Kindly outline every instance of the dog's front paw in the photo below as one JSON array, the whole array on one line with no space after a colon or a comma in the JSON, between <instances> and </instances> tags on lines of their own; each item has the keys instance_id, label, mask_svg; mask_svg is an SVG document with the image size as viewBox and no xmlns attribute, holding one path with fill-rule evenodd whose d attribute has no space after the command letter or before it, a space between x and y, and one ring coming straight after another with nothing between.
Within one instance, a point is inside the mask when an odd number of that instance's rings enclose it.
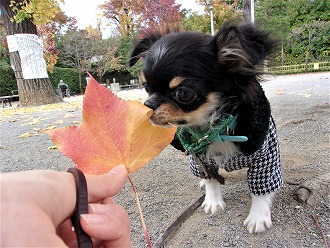
<instances>
[{"instance_id":1,"label":"dog's front paw","mask_svg":"<svg viewBox=\"0 0 330 248\"><path fill-rule=\"evenodd\" d=\"M218 181L214 179L210 179L210 180L203 179L200 183L201 188L203 185L205 188L205 199L203 203L202 202L202 207L207 214L211 213L213 214L217 212L225 210L226 204L223 200L221 189L221 186Z\"/></svg>"},{"instance_id":2,"label":"dog's front paw","mask_svg":"<svg viewBox=\"0 0 330 248\"><path fill-rule=\"evenodd\" d=\"M226 204L222 199L205 199L203 203L202 204L202 208L204 209L205 213L209 214L210 213L215 214L217 212L225 210Z\"/></svg>"},{"instance_id":3,"label":"dog's front paw","mask_svg":"<svg viewBox=\"0 0 330 248\"><path fill-rule=\"evenodd\" d=\"M249 233L253 234L254 233L259 233L263 232L272 227L271 212L269 211L266 213L261 214L259 213L250 213L244 222L244 226L246 226Z\"/></svg>"},{"instance_id":4,"label":"dog's front paw","mask_svg":"<svg viewBox=\"0 0 330 248\"><path fill-rule=\"evenodd\" d=\"M259 233L263 232L272 227L271 212L271 205L272 199L275 195L274 191L273 193L257 196L259 195L252 195L252 202L250 212L248 216L244 221L244 226L246 226L249 233Z\"/></svg>"}]
</instances>

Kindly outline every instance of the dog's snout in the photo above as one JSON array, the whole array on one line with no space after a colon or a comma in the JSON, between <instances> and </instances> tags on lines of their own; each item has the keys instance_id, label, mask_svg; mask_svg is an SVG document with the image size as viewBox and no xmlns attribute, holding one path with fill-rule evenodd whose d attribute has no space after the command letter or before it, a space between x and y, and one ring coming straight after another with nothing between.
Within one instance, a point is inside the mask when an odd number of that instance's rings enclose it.
<instances>
[{"instance_id":1,"label":"dog's snout","mask_svg":"<svg viewBox=\"0 0 330 248\"><path fill-rule=\"evenodd\" d=\"M150 108L154 110L156 110L164 101L165 100L164 97L163 97L157 93L153 93L144 103L144 105L145 105Z\"/></svg>"}]
</instances>

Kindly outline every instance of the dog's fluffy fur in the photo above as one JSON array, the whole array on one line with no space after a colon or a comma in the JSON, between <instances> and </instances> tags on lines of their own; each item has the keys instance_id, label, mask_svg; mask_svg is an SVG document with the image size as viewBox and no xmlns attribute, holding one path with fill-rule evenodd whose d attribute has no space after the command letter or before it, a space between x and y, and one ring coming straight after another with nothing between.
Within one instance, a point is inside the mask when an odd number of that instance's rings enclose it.
<instances>
[{"instance_id":1,"label":"dog's fluffy fur","mask_svg":"<svg viewBox=\"0 0 330 248\"><path fill-rule=\"evenodd\" d=\"M251 155L261 147L269 128L270 112L270 105L259 82L259 67L275 47L275 43L270 37L269 33L258 29L253 25L237 25L233 23L228 23L222 27L215 36L192 32L172 33L163 34L159 33L152 33L142 39L136 44L130 60L130 65L133 66L139 59L143 59L144 66L141 76L145 88L149 95L145 105L153 109L154 113L150 119L153 124L166 127L171 126L201 126L214 123L226 116L239 113L235 130L235 135L247 136L249 141L241 143L226 142L219 144L215 143L210 145L206 153L219 158L218 163L220 167L223 156L229 157L239 152L245 155ZM244 223L250 233L263 232L272 225L270 207L274 193L264 195L252 195L252 203L250 212ZM207 213L213 213L224 209L226 205L222 197L221 186L216 179L203 179L202 184L206 190L206 197L202 206ZM183 148L177 140L173 140L172 145L179 149Z\"/></svg>"}]
</instances>

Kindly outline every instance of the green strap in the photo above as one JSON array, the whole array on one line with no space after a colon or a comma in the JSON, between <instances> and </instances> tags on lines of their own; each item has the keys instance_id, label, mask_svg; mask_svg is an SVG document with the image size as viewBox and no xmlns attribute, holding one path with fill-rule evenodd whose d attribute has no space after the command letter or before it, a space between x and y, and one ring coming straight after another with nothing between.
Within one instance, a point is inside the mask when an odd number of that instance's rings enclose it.
<instances>
[{"instance_id":1,"label":"green strap","mask_svg":"<svg viewBox=\"0 0 330 248\"><path fill-rule=\"evenodd\" d=\"M236 123L237 116L230 115L229 117L220 121L217 125L210 127L179 127L176 134L186 151L186 154L203 153L207 148L211 144L216 142L219 143L227 141L238 142L244 142L249 139L245 136L232 136L228 134L235 129L237 122Z\"/></svg>"}]
</instances>

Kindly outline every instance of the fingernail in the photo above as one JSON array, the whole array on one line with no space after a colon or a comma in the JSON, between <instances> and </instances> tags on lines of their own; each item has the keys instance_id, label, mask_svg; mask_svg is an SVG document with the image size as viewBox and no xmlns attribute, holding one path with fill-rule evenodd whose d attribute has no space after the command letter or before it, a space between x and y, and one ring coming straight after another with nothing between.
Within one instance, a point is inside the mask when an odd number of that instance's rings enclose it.
<instances>
[{"instance_id":1,"label":"fingernail","mask_svg":"<svg viewBox=\"0 0 330 248\"><path fill-rule=\"evenodd\" d=\"M91 211L90 213L101 215L99 214L107 214L111 212L111 210L109 206L108 205L98 204L89 204L90 209Z\"/></svg>"},{"instance_id":2,"label":"fingernail","mask_svg":"<svg viewBox=\"0 0 330 248\"><path fill-rule=\"evenodd\" d=\"M122 173L126 170L127 171L126 167L124 165L120 164L121 165L118 165L111 170L110 169L110 173L116 174L118 175Z\"/></svg>"},{"instance_id":3,"label":"fingernail","mask_svg":"<svg viewBox=\"0 0 330 248\"><path fill-rule=\"evenodd\" d=\"M101 224L105 222L105 217L101 215L93 214L83 214L79 216L87 222L87 224Z\"/></svg>"}]
</instances>

